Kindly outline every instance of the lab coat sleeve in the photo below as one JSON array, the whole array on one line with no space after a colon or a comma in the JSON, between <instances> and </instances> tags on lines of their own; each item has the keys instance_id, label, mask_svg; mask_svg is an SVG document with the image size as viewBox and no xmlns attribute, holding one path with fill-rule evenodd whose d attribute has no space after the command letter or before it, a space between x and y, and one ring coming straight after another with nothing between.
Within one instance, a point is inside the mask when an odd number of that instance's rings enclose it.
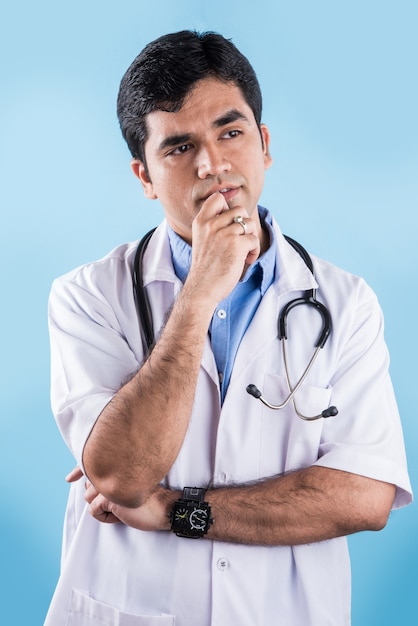
<instances>
[{"instance_id":1,"label":"lab coat sleeve","mask_svg":"<svg viewBox=\"0 0 418 626\"><path fill-rule=\"evenodd\" d=\"M338 407L338 416L325 420L322 435L317 465L352 472L396 485L397 490L393 509L409 504L412 498L411 487L408 476L403 437L399 414L389 373L389 355L384 339L383 316L375 294L364 281L360 280L355 293L349 296L355 301L352 307L344 306L344 298L340 299L340 308L335 306L332 314L335 330L331 344L332 358L336 364L335 372L332 378L332 403Z\"/></svg>"},{"instance_id":2,"label":"lab coat sleeve","mask_svg":"<svg viewBox=\"0 0 418 626\"><path fill-rule=\"evenodd\" d=\"M82 454L85 443L100 413L116 392L139 368L138 356L133 353L122 330L125 311L133 307L132 287L127 278L128 274L116 260L110 262L108 270L100 281L95 281L91 275L84 276L82 272L62 277L54 281L49 300L49 321L51 356L51 401L53 412L63 437L78 463L82 468ZM116 283L118 296L110 304L105 281ZM140 347L140 336L138 332L137 343Z\"/></svg>"}]
</instances>

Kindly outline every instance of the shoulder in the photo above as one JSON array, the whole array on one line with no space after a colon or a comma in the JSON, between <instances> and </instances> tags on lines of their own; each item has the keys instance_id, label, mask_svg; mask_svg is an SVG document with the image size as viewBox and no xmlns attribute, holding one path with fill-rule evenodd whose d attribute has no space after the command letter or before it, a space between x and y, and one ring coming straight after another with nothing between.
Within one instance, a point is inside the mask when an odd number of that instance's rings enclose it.
<instances>
[{"instance_id":1,"label":"shoulder","mask_svg":"<svg viewBox=\"0 0 418 626\"><path fill-rule=\"evenodd\" d=\"M377 304L377 297L372 287L366 281L363 277L341 268L327 260L311 255L313 261L315 274L318 284L318 294L322 294L328 298L336 298L348 306L350 298L354 303L367 302Z\"/></svg>"},{"instance_id":2,"label":"shoulder","mask_svg":"<svg viewBox=\"0 0 418 626\"><path fill-rule=\"evenodd\" d=\"M286 240L276 222L273 222L278 250L278 281L283 280L294 288L298 288L302 290L316 289L316 297L328 307L335 320L344 319L347 324L349 319L358 316L362 318L372 316L380 325L381 312L377 297L373 289L364 278L344 269L329 261L307 251L311 259L313 265L315 280L312 282L312 274L300 256Z\"/></svg>"},{"instance_id":3,"label":"shoulder","mask_svg":"<svg viewBox=\"0 0 418 626\"><path fill-rule=\"evenodd\" d=\"M89 309L98 305L112 309L131 308L133 301L133 269L140 239L117 246L100 259L81 265L54 280L52 284L49 298L50 304L61 304L66 308ZM162 280L170 278L173 273L170 250L164 221L156 230L147 249L144 259L145 269L144 285L153 280Z\"/></svg>"},{"instance_id":4,"label":"shoulder","mask_svg":"<svg viewBox=\"0 0 418 626\"><path fill-rule=\"evenodd\" d=\"M54 280L52 284L51 294L70 290L85 291L98 296L101 293L106 293L111 289L120 288L125 285L127 280L131 280L131 276L137 241L120 245L112 250L100 259L79 266Z\"/></svg>"},{"instance_id":5,"label":"shoulder","mask_svg":"<svg viewBox=\"0 0 418 626\"><path fill-rule=\"evenodd\" d=\"M279 280L284 279L295 288L310 289L316 283L319 298L331 299L336 298L347 303L348 298L376 300L375 292L362 277L344 269L329 261L314 254L309 250L305 250L309 256L313 265L315 281L312 281L312 275L301 255L295 249L286 239L276 221L273 218L273 226L278 253L277 258Z\"/></svg>"}]
</instances>

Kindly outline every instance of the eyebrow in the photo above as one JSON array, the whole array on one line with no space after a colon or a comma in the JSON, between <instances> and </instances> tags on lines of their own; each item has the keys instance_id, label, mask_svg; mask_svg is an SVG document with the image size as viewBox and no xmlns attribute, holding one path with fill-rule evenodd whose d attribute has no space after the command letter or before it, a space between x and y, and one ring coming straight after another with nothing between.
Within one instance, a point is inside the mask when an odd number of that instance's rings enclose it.
<instances>
[{"instance_id":1,"label":"eyebrow","mask_svg":"<svg viewBox=\"0 0 418 626\"><path fill-rule=\"evenodd\" d=\"M247 122L249 122L248 118L242 113L236 109L231 109L221 116L215 120L212 124L213 127L218 128L226 125L235 121L240 120Z\"/></svg>"},{"instance_id":2,"label":"eyebrow","mask_svg":"<svg viewBox=\"0 0 418 626\"><path fill-rule=\"evenodd\" d=\"M191 139L192 135L190 133L186 134L177 134L171 135L165 138L159 145L158 150L161 152L169 148L177 146L188 143Z\"/></svg>"},{"instance_id":3,"label":"eyebrow","mask_svg":"<svg viewBox=\"0 0 418 626\"><path fill-rule=\"evenodd\" d=\"M241 120L250 123L247 117L237 109L231 109L214 120L211 125L214 128L220 128L238 120ZM185 133L183 134L174 134L167 137L159 144L158 150L161 151L187 143L192 139L192 133Z\"/></svg>"}]
</instances>

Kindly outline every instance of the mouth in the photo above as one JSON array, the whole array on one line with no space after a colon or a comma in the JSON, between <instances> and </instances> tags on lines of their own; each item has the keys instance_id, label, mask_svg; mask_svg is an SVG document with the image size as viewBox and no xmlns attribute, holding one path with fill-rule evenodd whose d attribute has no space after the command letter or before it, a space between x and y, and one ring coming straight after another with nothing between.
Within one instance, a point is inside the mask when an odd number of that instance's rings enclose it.
<instances>
[{"instance_id":1,"label":"mouth","mask_svg":"<svg viewBox=\"0 0 418 626\"><path fill-rule=\"evenodd\" d=\"M202 200L204 201L208 199L208 198L216 193L220 193L226 198L232 195L235 195L239 190L239 186L225 186L221 188L219 187L218 187L210 189L209 191L202 196Z\"/></svg>"},{"instance_id":2,"label":"mouth","mask_svg":"<svg viewBox=\"0 0 418 626\"><path fill-rule=\"evenodd\" d=\"M219 190L219 191L223 196L227 202L228 203L237 195L239 191L239 187L225 187Z\"/></svg>"}]
</instances>

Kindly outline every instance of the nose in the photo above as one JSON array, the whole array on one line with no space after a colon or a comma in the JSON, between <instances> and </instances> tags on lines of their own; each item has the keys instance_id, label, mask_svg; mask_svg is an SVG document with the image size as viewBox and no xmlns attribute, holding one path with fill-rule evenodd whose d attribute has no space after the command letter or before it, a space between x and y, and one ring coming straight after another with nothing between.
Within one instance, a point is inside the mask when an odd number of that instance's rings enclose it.
<instances>
[{"instance_id":1,"label":"nose","mask_svg":"<svg viewBox=\"0 0 418 626\"><path fill-rule=\"evenodd\" d=\"M222 173L230 171L231 165L229 161L225 156L220 146L214 144L212 145L207 145L199 149L197 156L197 170L199 178L204 179L212 176L216 176Z\"/></svg>"}]
</instances>

